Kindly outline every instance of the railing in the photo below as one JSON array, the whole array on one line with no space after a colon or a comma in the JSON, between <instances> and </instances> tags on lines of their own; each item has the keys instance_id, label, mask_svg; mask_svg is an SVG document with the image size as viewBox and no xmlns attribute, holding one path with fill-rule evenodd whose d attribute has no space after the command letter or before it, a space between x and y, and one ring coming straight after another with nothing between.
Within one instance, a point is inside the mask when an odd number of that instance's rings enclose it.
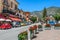
<instances>
[{"instance_id":1,"label":"railing","mask_svg":"<svg viewBox=\"0 0 60 40\"><path fill-rule=\"evenodd\" d=\"M34 24L26 26L20 28L20 33L19 34L25 31L27 31L28 35L28 40L31 40L30 36L30 32L29 28L34 26L35 25L41 25L41 23L34 23ZM38 33L38 29L37 27L37 31Z\"/></svg>"},{"instance_id":2,"label":"railing","mask_svg":"<svg viewBox=\"0 0 60 40\"><path fill-rule=\"evenodd\" d=\"M41 23L36 23L26 26L24 26L20 28L20 33L25 31L29 29L29 28L34 26L35 25L41 25Z\"/></svg>"},{"instance_id":3,"label":"railing","mask_svg":"<svg viewBox=\"0 0 60 40\"><path fill-rule=\"evenodd\" d=\"M19 28L14 28L7 30L0 30L0 40L18 40L18 34L23 33L21 32L27 31L28 35L28 40L31 40L30 36L30 32L29 28L34 26L35 25L41 25L41 23L35 23L27 26L17 27ZM38 33L38 29L37 27L37 31Z\"/></svg>"}]
</instances>

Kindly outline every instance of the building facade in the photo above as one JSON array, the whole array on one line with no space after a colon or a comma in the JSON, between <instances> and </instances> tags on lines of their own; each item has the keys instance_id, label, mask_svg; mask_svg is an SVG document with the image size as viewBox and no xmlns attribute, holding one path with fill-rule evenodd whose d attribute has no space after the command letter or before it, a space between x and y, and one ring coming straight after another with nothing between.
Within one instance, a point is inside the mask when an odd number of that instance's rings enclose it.
<instances>
[{"instance_id":1,"label":"building facade","mask_svg":"<svg viewBox=\"0 0 60 40\"><path fill-rule=\"evenodd\" d=\"M25 17L26 21L30 21L29 16L30 18L30 12L24 12Z\"/></svg>"},{"instance_id":2,"label":"building facade","mask_svg":"<svg viewBox=\"0 0 60 40\"><path fill-rule=\"evenodd\" d=\"M4 12L2 13L9 12L15 12L17 10L18 6L18 2L15 0L0 0L0 13Z\"/></svg>"}]
</instances>

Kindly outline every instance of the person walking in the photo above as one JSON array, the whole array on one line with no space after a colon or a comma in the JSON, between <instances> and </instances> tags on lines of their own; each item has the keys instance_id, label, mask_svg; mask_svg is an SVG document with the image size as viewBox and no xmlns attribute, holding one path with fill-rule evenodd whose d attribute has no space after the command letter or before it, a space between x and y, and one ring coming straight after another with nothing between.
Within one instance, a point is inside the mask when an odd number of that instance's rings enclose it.
<instances>
[{"instance_id":1,"label":"person walking","mask_svg":"<svg viewBox=\"0 0 60 40\"><path fill-rule=\"evenodd\" d=\"M51 16L49 21L48 22L50 25L52 30L53 28L54 30L54 26L56 23L55 19Z\"/></svg>"}]
</instances>

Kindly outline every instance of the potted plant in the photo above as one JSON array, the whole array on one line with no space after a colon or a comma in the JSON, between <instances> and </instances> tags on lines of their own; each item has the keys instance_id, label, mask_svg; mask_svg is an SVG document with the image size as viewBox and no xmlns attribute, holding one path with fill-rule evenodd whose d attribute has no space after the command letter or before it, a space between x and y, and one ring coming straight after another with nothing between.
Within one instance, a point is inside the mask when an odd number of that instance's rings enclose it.
<instances>
[{"instance_id":1,"label":"potted plant","mask_svg":"<svg viewBox=\"0 0 60 40\"><path fill-rule=\"evenodd\" d=\"M54 26L56 27L60 27L60 24L55 24Z\"/></svg>"},{"instance_id":2,"label":"potted plant","mask_svg":"<svg viewBox=\"0 0 60 40\"><path fill-rule=\"evenodd\" d=\"M27 40L27 32L24 32L18 35L18 40Z\"/></svg>"},{"instance_id":3,"label":"potted plant","mask_svg":"<svg viewBox=\"0 0 60 40\"><path fill-rule=\"evenodd\" d=\"M47 24L44 26L49 27L50 27L50 24Z\"/></svg>"}]
</instances>

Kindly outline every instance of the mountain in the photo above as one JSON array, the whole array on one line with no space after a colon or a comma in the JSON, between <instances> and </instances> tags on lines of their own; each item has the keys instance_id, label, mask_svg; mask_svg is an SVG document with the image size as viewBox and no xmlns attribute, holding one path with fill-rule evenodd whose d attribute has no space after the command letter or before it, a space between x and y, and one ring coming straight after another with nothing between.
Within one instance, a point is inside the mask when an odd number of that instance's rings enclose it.
<instances>
[{"instance_id":1,"label":"mountain","mask_svg":"<svg viewBox=\"0 0 60 40\"><path fill-rule=\"evenodd\" d=\"M48 7L50 8L46 8L47 11L47 15L53 15L57 13L60 13L60 7ZM33 15L37 15L40 19L43 15L43 10L41 11L36 11L30 13Z\"/></svg>"},{"instance_id":2,"label":"mountain","mask_svg":"<svg viewBox=\"0 0 60 40\"><path fill-rule=\"evenodd\" d=\"M33 15L37 15L40 19L42 16L42 12L40 11L35 11L30 13Z\"/></svg>"},{"instance_id":3,"label":"mountain","mask_svg":"<svg viewBox=\"0 0 60 40\"><path fill-rule=\"evenodd\" d=\"M53 15L57 13L60 13L60 7L49 7L51 8L47 8L47 15Z\"/></svg>"}]
</instances>

